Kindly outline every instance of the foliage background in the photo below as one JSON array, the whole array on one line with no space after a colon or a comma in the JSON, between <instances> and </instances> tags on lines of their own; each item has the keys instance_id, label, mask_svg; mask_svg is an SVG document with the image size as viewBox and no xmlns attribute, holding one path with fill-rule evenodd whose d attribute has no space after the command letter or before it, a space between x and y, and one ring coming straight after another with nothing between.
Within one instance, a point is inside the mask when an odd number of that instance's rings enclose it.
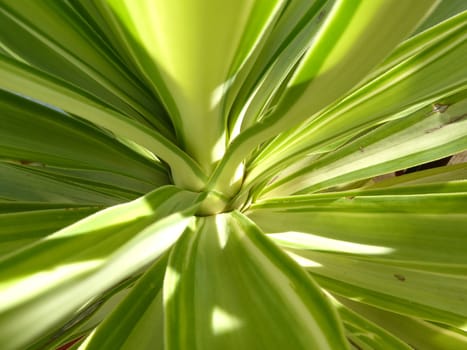
<instances>
[{"instance_id":1,"label":"foliage background","mask_svg":"<svg viewBox=\"0 0 467 350\"><path fill-rule=\"evenodd\" d=\"M467 149L467 5L466 1L398 0L233 1L81 0L0 0L0 343L3 349L54 349L75 339L74 349L389 349L467 349L466 163L459 163L378 181L374 178L456 154Z\"/></svg>"}]
</instances>

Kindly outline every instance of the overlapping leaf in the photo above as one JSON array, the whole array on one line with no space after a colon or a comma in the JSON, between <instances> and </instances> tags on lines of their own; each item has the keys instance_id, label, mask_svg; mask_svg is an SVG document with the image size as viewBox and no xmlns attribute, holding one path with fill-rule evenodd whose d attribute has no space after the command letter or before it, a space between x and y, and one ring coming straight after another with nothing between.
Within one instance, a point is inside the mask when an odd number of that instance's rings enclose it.
<instances>
[{"instance_id":1,"label":"overlapping leaf","mask_svg":"<svg viewBox=\"0 0 467 350\"><path fill-rule=\"evenodd\" d=\"M43 208L35 210L28 210L17 212L11 212L13 208L6 206L3 202L3 207L8 207L8 212L0 214L1 229L0 234L0 257L10 253L22 247L38 240L93 213L99 209L99 207L89 207L73 206L61 204L62 208L52 209ZM34 208L31 204L28 209Z\"/></svg>"},{"instance_id":2,"label":"overlapping leaf","mask_svg":"<svg viewBox=\"0 0 467 350\"><path fill-rule=\"evenodd\" d=\"M203 175L197 163L165 136L137 122L127 118L121 113L111 108L88 93L42 72L19 62L0 55L0 88L33 98L44 103L60 108L65 111L72 113L100 127L108 130L116 136L138 142L140 146L144 147L169 164L172 171L172 175L177 183L191 189L198 189L202 186Z\"/></svg>"},{"instance_id":3,"label":"overlapping leaf","mask_svg":"<svg viewBox=\"0 0 467 350\"><path fill-rule=\"evenodd\" d=\"M158 260L138 281L124 300L115 310L86 340L80 349L109 349L113 348L124 349L164 349L163 320L162 293L162 284L166 266L168 254Z\"/></svg>"},{"instance_id":4,"label":"overlapping leaf","mask_svg":"<svg viewBox=\"0 0 467 350\"><path fill-rule=\"evenodd\" d=\"M211 178L209 186L225 193L232 194L230 190L222 188L231 182L232 175L248 154L265 141L311 117L345 93L361 80L401 42L415 27L432 7L436 1L417 2L416 5L397 1L374 2L342 0L336 2L327 18L313 40L306 54L294 72L285 90L278 100L271 115L262 119L252 127L240 134L230 146ZM391 16L386 15L390 12Z\"/></svg>"},{"instance_id":5,"label":"overlapping leaf","mask_svg":"<svg viewBox=\"0 0 467 350\"><path fill-rule=\"evenodd\" d=\"M4 302L0 307L0 337L3 349L17 349L46 334L71 318L79 309L109 288L140 270L164 253L192 221L191 215L196 211L198 195L169 186L159 189L135 201L107 209L63 229L28 247L0 260L0 296Z\"/></svg>"},{"instance_id":6,"label":"overlapping leaf","mask_svg":"<svg viewBox=\"0 0 467 350\"><path fill-rule=\"evenodd\" d=\"M467 347L467 334L461 331L437 324L418 319L396 314L343 298L338 298L348 307L364 317L374 322L388 330L402 339L413 348L419 349L434 350L442 349L445 350L455 350Z\"/></svg>"},{"instance_id":7,"label":"overlapping leaf","mask_svg":"<svg viewBox=\"0 0 467 350\"><path fill-rule=\"evenodd\" d=\"M383 350L387 349L408 350L412 349L409 345L397 338L392 334L388 332L383 328L356 313L346 306L330 296L333 303L336 307L343 322L346 336L353 348L359 350Z\"/></svg>"},{"instance_id":8,"label":"overlapping leaf","mask_svg":"<svg viewBox=\"0 0 467 350\"><path fill-rule=\"evenodd\" d=\"M466 150L466 13L459 1L442 2L438 12L430 12L439 1L274 0L248 1L79 0L33 2L5 0L0 5L0 119L0 341L3 350L54 348L80 337L72 349L263 349L407 349L411 346L463 348L466 338L452 327L465 328L467 284L466 236L466 166L461 164L377 182L373 177Z\"/></svg>"},{"instance_id":9,"label":"overlapping leaf","mask_svg":"<svg viewBox=\"0 0 467 350\"><path fill-rule=\"evenodd\" d=\"M69 82L92 94L132 118L154 127L169 137L172 133L170 125L166 118L164 110L158 101L141 85L128 68L121 64L119 57L105 42L98 34L93 31L69 2L57 1L36 1L24 6L24 2L5 0L0 4L0 40L4 46L18 58L31 65Z\"/></svg>"},{"instance_id":10,"label":"overlapping leaf","mask_svg":"<svg viewBox=\"0 0 467 350\"><path fill-rule=\"evenodd\" d=\"M465 255L467 216L463 204L467 199L465 181L458 182L376 189L303 196L267 200L252 207L249 216L279 244L293 254L299 262L315 275L322 286L343 295L401 313L462 327L467 316L465 305L467 260Z\"/></svg>"},{"instance_id":11,"label":"overlapping leaf","mask_svg":"<svg viewBox=\"0 0 467 350\"><path fill-rule=\"evenodd\" d=\"M466 146L465 139L467 135L467 100L462 100L451 105L451 110L433 111L431 106L423 109L406 118L388 123L356 139L335 151L316 159L312 157L310 162L306 159L287 169L281 177L265 188L264 195L270 197L289 194L313 192L325 188L392 172L402 168L407 168L451 155L463 151Z\"/></svg>"},{"instance_id":12,"label":"overlapping leaf","mask_svg":"<svg viewBox=\"0 0 467 350\"><path fill-rule=\"evenodd\" d=\"M168 111L177 132L178 140L201 165L204 169L209 171L222 155L226 145L226 116L223 110L223 97L234 82L238 73L254 50L259 40L285 2L281 1L231 1L221 4L216 1L207 0L187 2L183 1L156 1L150 2L121 0L110 2L101 1L96 7L124 45L132 59L146 80L161 99Z\"/></svg>"},{"instance_id":13,"label":"overlapping leaf","mask_svg":"<svg viewBox=\"0 0 467 350\"><path fill-rule=\"evenodd\" d=\"M172 250L164 282L165 349L214 349L218 348L233 349L285 348L304 349L314 348L325 349L346 349L347 345L343 338L337 317L322 293L310 278L270 241L262 233L255 225L239 212L234 212L198 219L198 232L186 232Z\"/></svg>"},{"instance_id":14,"label":"overlapping leaf","mask_svg":"<svg viewBox=\"0 0 467 350\"><path fill-rule=\"evenodd\" d=\"M465 67L461 62L466 53L466 41L465 30L467 13L463 13L404 43L374 74L373 79L355 92L321 114L313 121L283 134L266 147L251 161L249 166L251 170L245 182L249 184L253 181L257 182L273 176L288 165L293 164L306 157L334 150L356 135L366 132L376 124L386 120L400 118L411 114L429 104L442 104L447 102L454 93L461 91L467 75ZM453 69L449 74L446 69L447 62L451 62L448 67Z\"/></svg>"}]
</instances>

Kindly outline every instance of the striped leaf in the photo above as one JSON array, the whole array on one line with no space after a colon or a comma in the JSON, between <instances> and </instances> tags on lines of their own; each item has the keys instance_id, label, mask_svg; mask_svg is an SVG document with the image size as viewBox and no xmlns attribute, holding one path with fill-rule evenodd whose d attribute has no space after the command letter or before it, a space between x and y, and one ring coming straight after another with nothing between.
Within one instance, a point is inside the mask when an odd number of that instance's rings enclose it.
<instances>
[{"instance_id":1,"label":"striped leaf","mask_svg":"<svg viewBox=\"0 0 467 350\"><path fill-rule=\"evenodd\" d=\"M461 62L466 53L466 38L465 33L467 13L463 13L407 41L375 72L369 82L318 116L314 120L289 131L274 140L258 154L248 167L248 177L245 182L260 181L265 178L274 176L278 171L307 157L334 150L352 138L385 121L405 117L430 104L444 104L453 97L449 97L465 88L466 69ZM446 70L447 62L452 70L449 74ZM422 87L414 90L414 86Z\"/></svg>"},{"instance_id":2,"label":"striped leaf","mask_svg":"<svg viewBox=\"0 0 467 350\"><path fill-rule=\"evenodd\" d=\"M156 161L150 161L99 130L73 117L16 95L0 90L0 101L2 112L0 116L0 152L1 158L16 162L25 165L31 165L74 169L75 173L81 172L80 178L88 179L99 174L106 178L106 182L114 184L119 183L123 189L143 190L143 194L155 187L168 183L167 169Z\"/></svg>"},{"instance_id":3,"label":"striped leaf","mask_svg":"<svg viewBox=\"0 0 467 350\"><path fill-rule=\"evenodd\" d=\"M99 0L47 1L5 0L0 2L0 338L1 350L40 349L144 349L179 350L240 349L461 349L465 348L467 278L466 237L467 164L455 164L399 176L398 170L426 167L425 163L456 154L457 163L467 148L467 65L467 11L459 0L223 0Z\"/></svg>"},{"instance_id":4,"label":"striped leaf","mask_svg":"<svg viewBox=\"0 0 467 350\"><path fill-rule=\"evenodd\" d=\"M340 97L360 81L400 43L433 8L437 1L429 1L401 4L398 0L378 1L370 1L338 0L335 4L319 31L313 39L307 52L294 72L271 115L262 119L237 137L231 145L210 180L210 187L224 193L231 194L224 186L231 182L232 175L247 155L262 143L297 124L304 121Z\"/></svg>"},{"instance_id":5,"label":"striped leaf","mask_svg":"<svg viewBox=\"0 0 467 350\"><path fill-rule=\"evenodd\" d=\"M412 349L411 347L387 331L376 324L361 316L347 307L336 299L330 297L333 303L336 307L343 321L346 336L353 348L361 350L383 350L387 349L408 350Z\"/></svg>"},{"instance_id":6,"label":"striped leaf","mask_svg":"<svg viewBox=\"0 0 467 350\"><path fill-rule=\"evenodd\" d=\"M194 193L183 191L168 185L135 201L106 209L63 229L24 249L0 259L0 299L6 301L0 307L0 340L4 349L15 349L23 347L40 336L52 331L71 318L84 306L106 290L137 272L159 257L175 242L192 220L191 215L196 211L198 196Z\"/></svg>"},{"instance_id":7,"label":"striped leaf","mask_svg":"<svg viewBox=\"0 0 467 350\"><path fill-rule=\"evenodd\" d=\"M163 320L162 295L162 284L167 263L168 253L155 263L138 281L131 291L106 320L96 328L79 349L118 349L164 349Z\"/></svg>"},{"instance_id":8,"label":"striped leaf","mask_svg":"<svg viewBox=\"0 0 467 350\"><path fill-rule=\"evenodd\" d=\"M179 141L200 164L204 170L209 171L220 158L225 150L227 136L224 129L226 118L222 103L223 97L234 82L238 71L249 57L262 34L274 19L275 14L286 2L281 0L267 1L226 1L221 4L217 1L210 0L190 1L130 1L120 0L109 2L102 1L98 6L104 17L119 35L130 55L145 78L164 103L174 124ZM206 153L206 147L212 151Z\"/></svg>"},{"instance_id":9,"label":"striped leaf","mask_svg":"<svg viewBox=\"0 0 467 350\"><path fill-rule=\"evenodd\" d=\"M24 7L24 2L5 0L0 4L0 40L5 48L18 59L55 76L65 80L89 92L101 100L131 117L157 129L169 137L172 132L162 107L147 91L121 62L118 56L86 22L69 2L57 1L36 1Z\"/></svg>"},{"instance_id":10,"label":"striped leaf","mask_svg":"<svg viewBox=\"0 0 467 350\"><path fill-rule=\"evenodd\" d=\"M285 171L284 178L278 179L264 190L265 196L272 197L287 194L312 192L345 183L367 178L424 163L463 151L466 147L467 125L467 120L465 112L467 107L467 100L463 99L461 101L444 105L448 110L437 110L437 105L424 108L407 118L388 123L354 140L341 148L307 164L306 160L295 165L290 171ZM462 98L465 92L458 97L451 98Z\"/></svg>"},{"instance_id":11,"label":"striped leaf","mask_svg":"<svg viewBox=\"0 0 467 350\"><path fill-rule=\"evenodd\" d=\"M123 114L95 99L92 95L69 84L19 62L0 56L0 88L19 94L33 98L38 101L44 102L76 115L100 127L108 130L119 137L135 141L169 164L176 182L192 189L199 189L202 185L204 176L196 163L190 157L163 135L139 123L128 118Z\"/></svg>"},{"instance_id":12,"label":"striped leaf","mask_svg":"<svg viewBox=\"0 0 467 350\"><path fill-rule=\"evenodd\" d=\"M464 296L467 292L465 280L467 261L464 253L467 218L463 204L466 199L466 182L462 181L451 185L443 184L444 190L437 184L359 191L302 196L265 201L252 207L249 215L272 239L290 252L300 264L308 269L324 288L360 301L404 314L462 327L467 313Z\"/></svg>"},{"instance_id":13,"label":"striped leaf","mask_svg":"<svg viewBox=\"0 0 467 350\"><path fill-rule=\"evenodd\" d=\"M459 331L447 327L421 320L399 315L367 305L342 298L339 298L344 304L364 317L370 320L389 330L416 349L436 350L440 349L451 350L461 349L467 346L467 335Z\"/></svg>"},{"instance_id":14,"label":"striped leaf","mask_svg":"<svg viewBox=\"0 0 467 350\"><path fill-rule=\"evenodd\" d=\"M91 207L71 206L62 204L62 208L58 209L49 209L29 210L18 212L10 212L0 214L1 229L0 234L0 257L13 252L18 249L30 244L36 241L97 211L100 207Z\"/></svg>"},{"instance_id":15,"label":"striped leaf","mask_svg":"<svg viewBox=\"0 0 467 350\"><path fill-rule=\"evenodd\" d=\"M287 248L326 251L349 254L374 261L395 264L403 264L425 269L443 269L452 273L466 273L467 259L463 248L466 243L465 226L467 218L463 204L467 196L467 184L465 180L451 183L441 183L362 190L280 198L263 201L253 205L249 210L248 216L252 219L279 244Z\"/></svg>"},{"instance_id":16,"label":"striped leaf","mask_svg":"<svg viewBox=\"0 0 467 350\"><path fill-rule=\"evenodd\" d=\"M308 276L261 233L257 226L238 212L198 219L197 231L185 233L172 250L164 282L165 349L235 349L239 347L247 349L279 348L308 349L347 349L336 314L320 290Z\"/></svg>"}]
</instances>

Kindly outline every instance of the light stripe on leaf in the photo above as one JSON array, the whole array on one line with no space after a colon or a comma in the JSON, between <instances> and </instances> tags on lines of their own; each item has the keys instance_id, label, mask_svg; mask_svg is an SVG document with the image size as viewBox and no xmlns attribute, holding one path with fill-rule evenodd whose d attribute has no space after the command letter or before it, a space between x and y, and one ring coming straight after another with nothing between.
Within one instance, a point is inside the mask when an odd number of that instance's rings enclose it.
<instances>
[{"instance_id":1,"label":"light stripe on leaf","mask_svg":"<svg viewBox=\"0 0 467 350\"><path fill-rule=\"evenodd\" d=\"M465 88L466 67L462 63L466 53L467 43L465 34L467 13L458 16L432 29L429 33L418 36L408 41L407 46L403 45L388 62L371 74L371 78L365 84L312 119L280 135L266 147L249 163L246 182L259 181L266 176L272 176L289 165L300 161L304 158L336 149L352 138L370 130L376 125L386 121L406 117L423 107L433 104L449 104L456 101L448 102L451 96Z\"/></svg>"},{"instance_id":2,"label":"light stripe on leaf","mask_svg":"<svg viewBox=\"0 0 467 350\"><path fill-rule=\"evenodd\" d=\"M359 350L385 350L389 349L396 350L411 350L412 348L394 335L364 317L360 316L360 315L341 303L337 299L330 296L330 298L337 310L343 322L346 336L351 344Z\"/></svg>"},{"instance_id":3,"label":"light stripe on leaf","mask_svg":"<svg viewBox=\"0 0 467 350\"><path fill-rule=\"evenodd\" d=\"M0 341L4 350L17 349L36 341L45 334L52 331L77 314L81 308L105 291L139 271L167 251L193 220L192 216L197 209L200 200L198 194L178 189L172 186L165 186L135 201L103 210L57 232L17 253L9 255L0 261L0 299L7 302L0 304Z\"/></svg>"},{"instance_id":4,"label":"light stripe on leaf","mask_svg":"<svg viewBox=\"0 0 467 350\"><path fill-rule=\"evenodd\" d=\"M173 177L178 184L194 190L199 190L203 185L204 176L196 162L170 140L160 133L128 118L124 115L98 100L87 92L83 91L68 83L48 75L43 72L0 55L0 88L43 102L74 114L100 127L108 130L118 137L129 139L144 147L161 159L165 161L170 165Z\"/></svg>"},{"instance_id":5,"label":"light stripe on leaf","mask_svg":"<svg viewBox=\"0 0 467 350\"><path fill-rule=\"evenodd\" d=\"M139 121L160 131L167 137L171 137L172 132L164 111L156 99L148 93L121 62L117 55L89 26L80 14L73 8L73 4L59 1L36 1L26 6L21 2L6 0L0 5L0 41L16 56L30 65L69 82L90 93L122 112L129 117Z\"/></svg>"},{"instance_id":6,"label":"light stripe on leaf","mask_svg":"<svg viewBox=\"0 0 467 350\"><path fill-rule=\"evenodd\" d=\"M143 181L153 182L153 186L160 184L167 184L167 178L166 171L160 163L146 159L126 147L102 131L67 114L23 97L0 90L0 107L2 111L0 118L0 154L3 159L16 160L20 162L37 162L52 166L79 169L88 169L106 171L118 177L118 174L136 178Z\"/></svg>"},{"instance_id":7,"label":"light stripe on leaf","mask_svg":"<svg viewBox=\"0 0 467 350\"><path fill-rule=\"evenodd\" d=\"M232 175L249 153L262 143L295 125L306 120L351 89L360 81L404 39L433 7L436 1L428 1L412 3L401 2L397 0L379 1L367 1L339 0L334 6L302 61L289 82L288 87L270 115L246 130L233 141L222 160L211 177L209 186L223 193L228 193L229 189L223 188L231 182Z\"/></svg>"},{"instance_id":8,"label":"light stripe on leaf","mask_svg":"<svg viewBox=\"0 0 467 350\"><path fill-rule=\"evenodd\" d=\"M100 209L99 207L86 207L62 205L62 208L25 211L16 212L0 213L1 230L0 233L0 258L40 239L93 213Z\"/></svg>"},{"instance_id":9,"label":"light stripe on leaf","mask_svg":"<svg viewBox=\"0 0 467 350\"><path fill-rule=\"evenodd\" d=\"M131 291L112 313L100 324L84 342L80 349L86 350L115 349L141 350L148 349L164 349L163 318L162 295L162 285L168 258L168 253L153 264L137 282Z\"/></svg>"},{"instance_id":10,"label":"light stripe on leaf","mask_svg":"<svg viewBox=\"0 0 467 350\"><path fill-rule=\"evenodd\" d=\"M337 150L308 163L306 160L299 165L295 165L288 171L284 171L283 177L264 189L265 196L271 197L299 193L307 193L338 185L379 175L420 164L451 155L464 150L467 146L467 123L466 112L467 100L462 99L449 106L447 111L433 111L433 106L426 107L406 118L390 122L352 141ZM462 98L466 95L464 90L457 98Z\"/></svg>"},{"instance_id":11,"label":"light stripe on leaf","mask_svg":"<svg viewBox=\"0 0 467 350\"><path fill-rule=\"evenodd\" d=\"M307 250L289 250L301 265L306 267L322 287L337 294L397 313L446 324L466 330L467 306L465 300L467 293L467 280L464 273L459 275L436 271L432 272L402 265L394 265L371 259L361 259L340 253L322 252Z\"/></svg>"},{"instance_id":12,"label":"light stripe on leaf","mask_svg":"<svg viewBox=\"0 0 467 350\"><path fill-rule=\"evenodd\" d=\"M434 271L438 270L461 275L467 273L467 258L465 254L467 219L464 203L467 197L467 181L459 181L450 183L438 183L400 187L381 188L322 194L285 197L263 201L253 205L247 214L265 232L278 244L287 248L320 251L326 251L357 256L373 261L380 261L386 264L396 264Z\"/></svg>"},{"instance_id":13,"label":"light stripe on leaf","mask_svg":"<svg viewBox=\"0 0 467 350\"><path fill-rule=\"evenodd\" d=\"M361 315L366 319L371 321L386 329L412 346L411 348L427 350L455 350L467 348L467 334L460 330L443 325L437 324L423 320L405 316L393 313L367 305L350 300L346 298L339 297L339 300L350 309Z\"/></svg>"},{"instance_id":14,"label":"light stripe on leaf","mask_svg":"<svg viewBox=\"0 0 467 350\"><path fill-rule=\"evenodd\" d=\"M237 211L198 219L198 231L186 233L172 250L164 283L164 309L166 322L165 335L167 349L236 349L240 347L246 349L288 348L299 349L347 349L335 312L314 282L279 249L250 221Z\"/></svg>"}]
</instances>

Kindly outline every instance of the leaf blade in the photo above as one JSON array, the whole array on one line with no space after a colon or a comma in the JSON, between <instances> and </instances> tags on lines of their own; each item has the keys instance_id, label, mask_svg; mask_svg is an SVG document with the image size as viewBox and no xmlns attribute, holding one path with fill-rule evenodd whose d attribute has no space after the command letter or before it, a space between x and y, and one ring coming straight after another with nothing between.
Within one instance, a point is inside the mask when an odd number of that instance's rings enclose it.
<instances>
[{"instance_id":1,"label":"leaf blade","mask_svg":"<svg viewBox=\"0 0 467 350\"><path fill-rule=\"evenodd\" d=\"M180 190L172 186L165 186L146 196L132 202L106 209L49 236L36 244L0 260L1 270L0 296L9 302L0 306L0 338L4 349L15 349L37 341L40 336L57 328L60 324L76 315L80 308L122 280L138 272L165 252L177 239L191 222L200 200L199 196L195 193ZM28 330L27 335L23 332L26 326ZM110 219L113 225L108 225ZM44 319L36 323L37 319Z\"/></svg>"},{"instance_id":2,"label":"leaf blade","mask_svg":"<svg viewBox=\"0 0 467 350\"><path fill-rule=\"evenodd\" d=\"M164 282L164 299L166 314L166 348L171 349L216 349L220 346L231 349L241 346L248 349L279 347L290 345L297 349L309 349L312 344L321 349L337 349L348 348L342 336L338 319L316 285L281 252L263 236L253 223L237 212L211 217L207 217L199 221L199 231L187 233L173 249L169 262L169 269ZM280 308L274 307L276 303L288 305ZM274 318L265 316L274 311ZM238 255L244 256L244 260L237 259ZM279 334L271 330L280 330ZM196 292L192 296L193 287ZM270 294L264 293L268 289Z\"/></svg>"}]
</instances>

